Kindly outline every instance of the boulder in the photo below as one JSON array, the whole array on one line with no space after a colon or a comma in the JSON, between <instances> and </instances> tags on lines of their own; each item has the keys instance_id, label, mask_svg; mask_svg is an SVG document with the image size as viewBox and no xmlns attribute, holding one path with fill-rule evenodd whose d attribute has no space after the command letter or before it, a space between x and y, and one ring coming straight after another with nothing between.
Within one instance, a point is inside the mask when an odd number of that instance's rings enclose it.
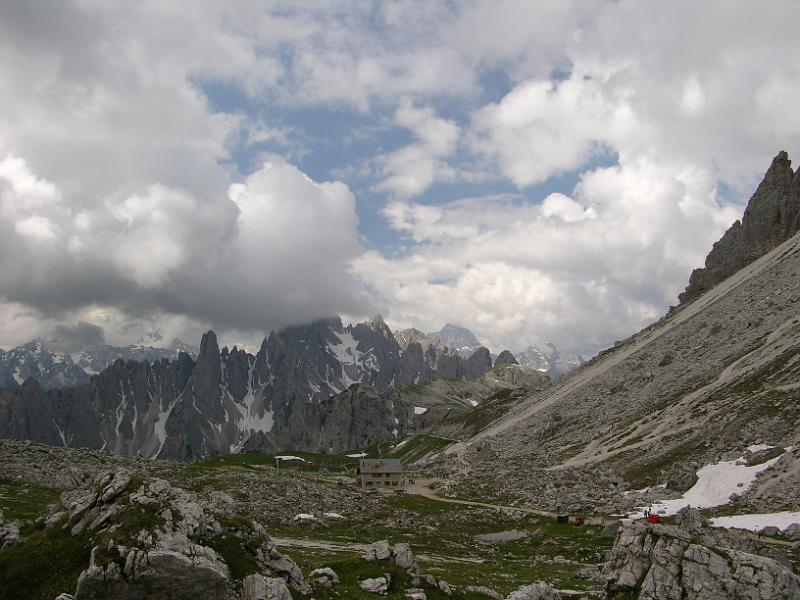
<instances>
[{"instance_id":1,"label":"boulder","mask_svg":"<svg viewBox=\"0 0 800 600\"><path fill-rule=\"evenodd\" d=\"M318 585L324 587L332 587L332 585L340 583L339 576L329 567L324 567L313 570L310 574L310 578Z\"/></svg>"},{"instance_id":2,"label":"boulder","mask_svg":"<svg viewBox=\"0 0 800 600\"><path fill-rule=\"evenodd\" d=\"M259 574L255 574L247 576L243 579L242 592L242 600L293 600L284 580L280 578L267 578Z\"/></svg>"},{"instance_id":3,"label":"boulder","mask_svg":"<svg viewBox=\"0 0 800 600\"><path fill-rule=\"evenodd\" d=\"M560 600L561 596L557 591L548 585L543 583L534 584L522 587L509 595L506 600Z\"/></svg>"},{"instance_id":4,"label":"boulder","mask_svg":"<svg viewBox=\"0 0 800 600\"><path fill-rule=\"evenodd\" d=\"M792 523L785 529L783 533L789 540L794 541L800 541L800 523Z\"/></svg>"},{"instance_id":5,"label":"boulder","mask_svg":"<svg viewBox=\"0 0 800 600\"><path fill-rule=\"evenodd\" d=\"M405 595L408 600L427 600L427 596L423 590L419 588L410 588L405 591Z\"/></svg>"},{"instance_id":6,"label":"boulder","mask_svg":"<svg viewBox=\"0 0 800 600\"><path fill-rule=\"evenodd\" d=\"M379 560L377 561L387 560L392 557L391 547L388 540L381 540L369 545L366 552L362 557L363 560L370 561Z\"/></svg>"},{"instance_id":7,"label":"boulder","mask_svg":"<svg viewBox=\"0 0 800 600\"><path fill-rule=\"evenodd\" d=\"M501 594L487 587L483 586L468 586L464 589L468 592L485 596L494 600L504 600L504 596Z\"/></svg>"},{"instance_id":8,"label":"boulder","mask_svg":"<svg viewBox=\"0 0 800 600\"><path fill-rule=\"evenodd\" d=\"M437 583L438 589L447 596L451 597L453 593L453 589L448 582L440 578Z\"/></svg>"},{"instance_id":9,"label":"boulder","mask_svg":"<svg viewBox=\"0 0 800 600\"><path fill-rule=\"evenodd\" d=\"M300 569L292 559L278 552L274 545L269 542L265 542L256 550L256 561L263 569L281 577L293 588L305 595L312 592L312 588L306 581Z\"/></svg>"},{"instance_id":10,"label":"boulder","mask_svg":"<svg viewBox=\"0 0 800 600\"><path fill-rule=\"evenodd\" d=\"M388 574L382 577L371 578L366 579L359 582L359 587L366 592L378 594L384 594L388 593L390 582L390 577Z\"/></svg>"},{"instance_id":11,"label":"boulder","mask_svg":"<svg viewBox=\"0 0 800 600\"><path fill-rule=\"evenodd\" d=\"M110 598L169 598L175 600L197 600L197 590L203 590L203 598L210 600L226 600L229 576L228 567L211 549L192 544L185 549L186 553L170 550L152 550L145 553L134 548L123 556L124 570L118 562L99 563L96 558L97 548L93 549L89 567L80 574L76 590L76 597L82 600L106 600Z\"/></svg>"}]
</instances>

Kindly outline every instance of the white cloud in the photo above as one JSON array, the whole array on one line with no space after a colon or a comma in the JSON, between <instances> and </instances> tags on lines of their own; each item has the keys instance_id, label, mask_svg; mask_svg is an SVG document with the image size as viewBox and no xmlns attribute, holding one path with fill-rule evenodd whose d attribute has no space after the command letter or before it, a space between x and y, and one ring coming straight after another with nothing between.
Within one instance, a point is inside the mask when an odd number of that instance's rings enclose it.
<instances>
[{"instance_id":1,"label":"white cloud","mask_svg":"<svg viewBox=\"0 0 800 600\"><path fill-rule=\"evenodd\" d=\"M596 351L624 333L630 333L662 314L686 283L688 273L737 214L737 210L719 204L714 179L709 173L688 168L677 175L646 160L587 171L571 197L553 193L538 205L517 197L476 198L434 207L411 203L392 203L385 212L393 227L417 242L404 257L392 259L368 252L356 264L356 271L369 283L380 304L387 307L390 321L399 326L413 325L434 330L446 322L467 323L496 349L522 348L532 341L553 341L561 349L586 352Z\"/></svg>"},{"instance_id":2,"label":"white cloud","mask_svg":"<svg viewBox=\"0 0 800 600\"><path fill-rule=\"evenodd\" d=\"M86 320L86 309L114 315L115 322L126 321L119 311L148 320L153 314L184 316L193 321L241 331L261 331L338 312L366 310L349 270L350 261L360 254L354 198L346 185L338 182L317 183L277 156L241 183L230 186L230 198L201 199L186 191L155 184L127 197L111 197L94 208L75 211L54 184L36 177L24 161L11 157L0 164L0 285L0 298L32 307L44 315L54 311Z\"/></svg>"},{"instance_id":3,"label":"white cloud","mask_svg":"<svg viewBox=\"0 0 800 600\"><path fill-rule=\"evenodd\" d=\"M390 153L378 156L373 160L383 180L376 186L378 190L388 191L397 198L408 198L421 194L435 182L452 180L455 176L455 170L447 164L447 159L456 149L461 131L455 121L438 117L431 107L415 107L407 98L400 102L394 116L394 125L411 131L416 141Z\"/></svg>"},{"instance_id":4,"label":"white cloud","mask_svg":"<svg viewBox=\"0 0 800 600\"><path fill-rule=\"evenodd\" d=\"M520 187L541 183L553 175L574 170L584 165L600 152L614 127L624 127L625 114L625 110L617 110L602 98L600 82L585 78L579 73L573 73L569 80L557 82L546 80L531 80L519 85L499 102L482 108L474 115L471 145L473 152L497 161L503 173Z\"/></svg>"}]
</instances>

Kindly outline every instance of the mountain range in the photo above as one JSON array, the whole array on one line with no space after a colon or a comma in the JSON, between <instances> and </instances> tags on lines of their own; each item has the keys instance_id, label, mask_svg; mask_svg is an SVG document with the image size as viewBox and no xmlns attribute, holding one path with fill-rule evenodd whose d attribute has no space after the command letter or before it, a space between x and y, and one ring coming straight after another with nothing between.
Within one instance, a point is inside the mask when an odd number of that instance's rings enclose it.
<instances>
[{"instance_id":1,"label":"mountain range","mask_svg":"<svg viewBox=\"0 0 800 600\"><path fill-rule=\"evenodd\" d=\"M179 352L184 352L196 360L199 348L176 338L167 348L138 344L123 347L104 344L88 346L84 348L67 348L58 337L47 340L37 339L6 351L0 350L0 388L17 387L32 376L45 389L55 389L83 385L117 360L153 363L162 359L177 360ZM393 335L403 351L411 341L418 341L424 353L430 345L437 356L454 354L467 359L483 346L468 328L447 324L439 331L427 334L413 328L395 331ZM550 342L541 347L532 344L527 349L515 353L517 362L546 374L553 379L583 364L584 360L580 355L562 355ZM459 374L450 372L443 376L457 378ZM431 364L438 363L439 358L433 358ZM492 362L497 356L490 353Z\"/></svg>"},{"instance_id":2,"label":"mountain range","mask_svg":"<svg viewBox=\"0 0 800 600\"><path fill-rule=\"evenodd\" d=\"M447 409L465 410L498 387L482 385L464 390L464 382L477 382L493 365L488 349L480 348L466 358L446 347L405 340L402 347L380 316L364 323L344 326L338 317L284 329L265 338L256 355L237 348L220 348L215 333L210 331L203 336L196 359L181 350L174 360L164 357L154 362L118 359L83 385L47 390L31 376L22 385L0 391L0 436L74 447L105 448L121 454L189 460L238 451L245 447L344 450L368 441L375 442L426 426L434 412L424 418L430 404L452 396L457 401ZM451 394L426 393L424 383L438 379L449 381L461 389ZM335 435L327 424L345 419L349 424L350 436ZM35 358L47 355L44 346L35 342L29 350ZM76 366L64 356L59 356L50 363Z\"/></svg>"},{"instance_id":3,"label":"mountain range","mask_svg":"<svg viewBox=\"0 0 800 600\"><path fill-rule=\"evenodd\" d=\"M107 345L95 345L76 350L68 348L57 337L46 341L37 339L7 351L0 350L0 388L20 386L29 377L35 378L43 388L50 389L81 385L89 382L91 376L99 373L117 360L154 363L162 359L177 360L179 352L185 352L193 357L197 357L198 349L176 339L166 348L147 346L139 344L122 347Z\"/></svg>"}]
</instances>

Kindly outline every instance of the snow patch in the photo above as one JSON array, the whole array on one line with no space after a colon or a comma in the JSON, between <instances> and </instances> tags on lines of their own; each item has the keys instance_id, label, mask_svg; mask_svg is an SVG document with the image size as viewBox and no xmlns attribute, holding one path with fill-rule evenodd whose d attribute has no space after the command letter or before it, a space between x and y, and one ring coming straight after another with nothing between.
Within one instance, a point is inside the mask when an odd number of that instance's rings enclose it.
<instances>
[{"instance_id":1,"label":"snow patch","mask_svg":"<svg viewBox=\"0 0 800 600\"><path fill-rule=\"evenodd\" d=\"M325 512L321 514L324 518L337 520L341 520L345 518L343 515L337 513L331 512Z\"/></svg>"},{"instance_id":2,"label":"snow patch","mask_svg":"<svg viewBox=\"0 0 800 600\"><path fill-rule=\"evenodd\" d=\"M476 407L480 404L477 401L473 400L469 400L469 403L474 407Z\"/></svg>"},{"instance_id":3,"label":"snow patch","mask_svg":"<svg viewBox=\"0 0 800 600\"><path fill-rule=\"evenodd\" d=\"M757 444L753 445L747 446L747 450L752 453L773 449L775 446L764 444Z\"/></svg>"},{"instance_id":4,"label":"snow patch","mask_svg":"<svg viewBox=\"0 0 800 600\"><path fill-rule=\"evenodd\" d=\"M19 366L16 366L12 375L13 379L20 385L24 382L24 378L21 374Z\"/></svg>"},{"instance_id":5,"label":"snow patch","mask_svg":"<svg viewBox=\"0 0 800 600\"><path fill-rule=\"evenodd\" d=\"M362 453L350 454L345 455L350 458L363 458L367 456L367 453L363 452Z\"/></svg>"},{"instance_id":6,"label":"snow patch","mask_svg":"<svg viewBox=\"0 0 800 600\"><path fill-rule=\"evenodd\" d=\"M160 454L166 441L166 427L167 421L172 411L182 396L179 396L166 410L160 411L157 419L154 424L154 432L159 442L158 448L150 458L156 459ZM150 395L151 401L153 400L151 393Z\"/></svg>"},{"instance_id":7,"label":"snow patch","mask_svg":"<svg viewBox=\"0 0 800 600\"><path fill-rule=\"evenodd\" d=\"M724 461L701 468L697 473L698 482L680 498L660 501L648 507L641 507L640 511L630 514L631 518L643 518L645 508L651 512L667 516L676 514L683 508L689 506L696 508L708 508L720 506L729 503L731 495L744 493L752 484L759 473L769 468L779 460L782 455L758 465L748 466L744 463L743 457L732 461Z\"/></svg>"},{"instance_id":8,"label":"snow patch","mask_svg":"<svg viewBox=\"0 0 800 600\"><path fill-rule=\"evenodd\" d=\"M293 520L296 521L317 521L317 518L313 515L305 513L301 513L294 516Z\"/></svg>"},{"instance_id":9,"label":"snow patch","mask_svg":"<svg viewBox=\"0 0 800 600\"><path fill-rule=\"evenodd\" d=\"M423 415L428 411L428 407L421 407L415 406L414 409L414 414L417 415Z\"/></svg>"},{"instance_id":10,"label":"snow patch","mask_svg":"<svg viewBox=\"0 0 800 600\"><path fill-rule=\"evenodd\" d=\"M65 438L65 436L61 428L57 423L56 425L60 438L64 447L66 448L67 446L67 442Z\"/></svg>"},{"instance_id":11,"label":"snow patch","mask_svg":"<svg viewBox=\"0 0 800 600\"><path fill-rule=\"evenodd\" d=\"M716 527L745 529L752 531L757 531L768 526L775 526L782 530L786 529L790 525L794 523L800 523L800 512L794 512L784 511L785 512L740 515L721 517L711 519L712 525Z\"/></svg>"},{"instance_id":12,"label":"snow patch","mask_svg":"<svg viewBox=\"0 0 800 600\"><path fill-rule=\"evenodd\" d=\"M345 389L354 383L360 383L364 381L368 371L376 372L381 369L371 347L366 353L358 349L358 342L349 331L345 330L341 334L335 331L331 333L338 339L339 343L329 344L328 349L342 366L342 382ZM353 372L357 375L357 379L350 376Z\"/></svg>"},{"instance_id":13,"label":"snow patch","mask_svg":"<svg viewBox=\"0 0 800 600\"><path fill-rule=\"evenodd\" d=\"M281 455L273 457L277 460L288 461L296 461L307 462L302 458L297 456L289 455Z\"/></svg>"}]
</instances>

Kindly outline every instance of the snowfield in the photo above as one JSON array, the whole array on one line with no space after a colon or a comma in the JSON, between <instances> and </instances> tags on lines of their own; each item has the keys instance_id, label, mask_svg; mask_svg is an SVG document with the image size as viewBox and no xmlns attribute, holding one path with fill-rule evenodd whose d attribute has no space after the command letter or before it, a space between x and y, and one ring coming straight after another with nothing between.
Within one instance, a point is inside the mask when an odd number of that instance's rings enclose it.
<instances>
[{"instance_id":1,"label":"snowfield","mask_svg":"<svg viewBox=\"0 0 800 600\"><path fill-rule=\"evenodd\" d=\"M752 484L758 474L766 470L776 463L783 454L764 463L752 466L745 465L743 457L732 461L724 461L701 468L697 473L698 482L680 498L660 501L629 515L632 518L643 518L645 510L666 516L677 514L683 508L689 506L693 508L710 508L724 505L729 503L731 495L744 493Z\"/></svg>"},{"instance_id":2,"label":"snowfield","mask_svg":"<svg viewBox=\"0 0 800 600\"><path fill-rule=\"evenodd\" d=\"M752 531L757 531L768 526L775 526L782 530L795 523L800 523L800 512L793 512L786 511L782 512L758 514L728 516L711 519L712 525L716 527L744 529Z\"/></svg>"}]
</instances>

